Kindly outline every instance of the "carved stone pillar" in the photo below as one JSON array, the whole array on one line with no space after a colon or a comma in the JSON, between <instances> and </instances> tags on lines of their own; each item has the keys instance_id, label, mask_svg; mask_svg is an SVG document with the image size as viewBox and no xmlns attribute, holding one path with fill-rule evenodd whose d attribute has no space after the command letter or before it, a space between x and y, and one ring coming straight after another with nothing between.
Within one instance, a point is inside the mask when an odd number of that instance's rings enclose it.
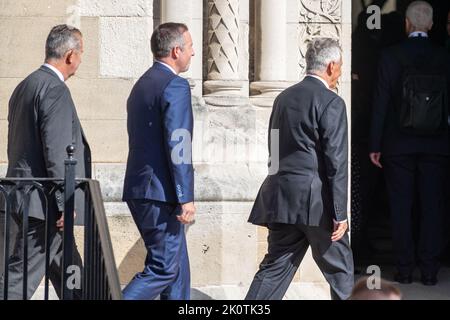
<instances>
[{"instance_id":1,"label":"carved stone pillar","mask_svg":"<svg viewBox=\"0 0 450 320\"><path fill-rule=\"evenodd\" d=\"M161 3L161 23L172 22L184 23L189 26L191 24L192 18L191 20L192 12L192 5L191 1L175 0L162 0Z\"/></svg>"},{"instance_id":2,"label":"carved stone pillar","mask_svg":"<svg viewBox=\"0 0 450 320\"><path fill-rule=\"evenodd\" d=\"M299 63L300 67L300 76L305 75L306 65L305 56L307 48L307 44L313 39L319 37L330 37L342 42L342 0L329 0L325 1L319 0L300 0L299 3L300 7L299 26L299 49L301 54ZM349 61L347 65L351 65Z\"/></svg>"},{"instance_id":3,"label":"carved stone pillar","mask_svg":"<svg viewBox=\"0 0 450 320\"><path fill-rule=\"evenodd\" d=\"M161 3L161 23L172 22L183 23L187 25L193 39L195 56L192 59L192 63L189 70L187 72L180 74L183 77L187 78L189 82L194 95L201 96L202 92L201 84L202 80L202 32L197 31L202 28L202 22L201 18L202 14L202 0L192 0L188 1L182 0L163 0Z\"/></svg>"},{"instance_id":4,"label":"carved stone pillar","mask_svg":"<svg viewBox=\"0 0 450 320\"><path fill-rule=\"evenodd\" d=\"M208 0L208 6L207 11L208 15L207 52L207 80L204 84L205 96L206 102L218 106L230 106L243 104L245 96L245 86L249 82L243 79L241 69L241 46L244 41L240 38L242 34L240 27L240 0Z\"/></svg>"},{"instance_id":5,"label":"carved stone pillar","mask_svg":"<svg viewBox=\"0 0 450 320\"><path fill-rule=\"evenodd\" d=\"M284 89L288 87L290 83L286 82L286 9L286 0L265 0L263 1L256 1L255 6L255 29L258 35L256 39L255 53L255 82L251 83L250 90L255 95L250 98L253 105L271 107L276 96Z\"/></svg>"}]
</instances>

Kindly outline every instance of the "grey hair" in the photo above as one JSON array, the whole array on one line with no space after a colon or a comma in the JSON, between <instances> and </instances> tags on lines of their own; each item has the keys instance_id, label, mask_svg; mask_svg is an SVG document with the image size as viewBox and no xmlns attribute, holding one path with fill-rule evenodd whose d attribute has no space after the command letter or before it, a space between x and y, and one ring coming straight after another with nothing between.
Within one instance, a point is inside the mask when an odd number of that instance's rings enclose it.
<instances>
[{"instance_id":1,"label":"grey hair","mask_svg":"<svg viewBox=\"0 0 450 320\"><path fill-rule=\"evenodd\" d=\"M47 38L45 52L46 50L45 61L47 62L54 59L58 60L64 57L65 53L70 50L81 50L81 40L82 34L80 30L74 27L64 24L58 25L52 28Z\"/></svg>"},{"instance_id":2,"label":"grey hair","mask_svg":"<svg viewBox=\"0 0 450 320\"><path fill-rule=\"evenodd\" d=\"M185 44L183 34L188 31L188 27L184 24L180 23L165 23L158 26L154 31L151 38L151 49L153 54L155 58L161 58L169 56L171 50L177 46L183 49Z\"/></svg>"},{"instance_id":3,"label":"grey hair","mask_svg":"<svg viewBox=\"0 0 450 320\"><path fill-rule=\"evenodd\" d=\"M408 7L406 13L406 17L417 31L427 31L431 28L433 21L433 7L428 3L424 1L413 1Z\"/></svg>"},{"instance_id":4,"label":"grey hair","mask_svg":"<svg viewBox=\"0 0 450 320\"><path fill-rule=\"evenodd\" d=\"M309 42L305 57L306 61L306 72L309 73L321 72L325 71L329 63L334 62L338 62L342 59L341 48L337 40L330 38L316 38Z\"/></svg>"}]
</instances>

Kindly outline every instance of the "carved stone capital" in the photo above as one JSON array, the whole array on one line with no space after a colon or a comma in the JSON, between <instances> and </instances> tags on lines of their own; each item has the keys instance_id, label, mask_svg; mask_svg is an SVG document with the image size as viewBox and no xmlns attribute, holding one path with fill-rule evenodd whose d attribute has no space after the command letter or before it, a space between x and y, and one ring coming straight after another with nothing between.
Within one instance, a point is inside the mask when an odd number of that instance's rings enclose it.
<instances>
[{"instance_id":1,"label":"carved stone capital","mask_svg":"<svg viewBox=\"0 0 450 320\"><path fill-rule=\"evenodd\" d=\"M209 80L204 82L204 89L205 93L204 98L206 103L216 106L238 106L248 104L248 98L243 96L243 91L247 82L248 81L230 80Z\"/></svg>"},{"instance_id":2,"label":"carved stone capital","mask_svg":"<svg viewBox=\"0 0 450 320\"><path fill-rule=\"evenodd\" d=\"M299 0L300 12L299 18L299 22L312 23L340 23L342 19L342 0Z\"/></svg>"},{"instance_id":3,"label":"carved stone capital","mask_svg":"<svg viewBox=\"0 0 450 320\"><path fill-rule=\"evenodd\" d=\"M301 70L300 73L300 77L306 73L306 62L305 57L308 43L315 38L323 37L327 37L335 39L341 41L341 24L304 24L300 24L298 37L299 41L299 46L300 56L299 65Z\"/></svg>"},{"instance_id":4,"label":"carved stone capital","mask_svg":"<svg viewBox=\"0 0 450 320\"><path fill-rule=\"evenodd\" d=\"M284 90L290 86L294 84L294 82L282 81L258 81L250 83L250 90L253 95L250 98L251 104L256 106L263 107L272 107L274 101L277 96Z\"/></svg>"}]
</instances>

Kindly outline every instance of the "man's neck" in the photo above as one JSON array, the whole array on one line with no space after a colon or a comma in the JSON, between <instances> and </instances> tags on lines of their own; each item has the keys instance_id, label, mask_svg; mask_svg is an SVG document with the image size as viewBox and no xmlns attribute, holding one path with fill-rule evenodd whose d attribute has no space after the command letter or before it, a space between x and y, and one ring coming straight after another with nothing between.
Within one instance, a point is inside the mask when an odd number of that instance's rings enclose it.
<instances>
[{"instance_id":1,"label":"man's neck","mask_svg":"<svg viewBox=\"0 0 450 320\"><path fill-rule=\"evenodd\" d=\"M310 73L306 75L309 76L310 76L322 81L323 84L329 89L330 89L329 81L327 80L326 76L325 76L322 74L313 73Z\"/></svg>"},{"instance_id":2,"label":"man's neck","mask_svg":"<svg viewBox=\"0 0 450 320\"><path fill-rule=\"evenodd\" d=\"M168 67L169 67L170 70L177 75L180 73L176 66L173 62L174 61L168 60L170 59L166 59L162 58L164 59L157 59L156 61Z\"/></svg>"},{"instance_id":3,"label":"man's neck","mask_svg":"<svg viewBox=\"0 0 450 320\"><path fill-rule=\"evenodd\" d=\"M52 61L48 61L44 63L46 64L45 65L49 66L52 71L54 71L60 78L62 75L62 81L66 81L68 78L67 72L61 66L61 65Z\"/></svg>"}]
</instances>

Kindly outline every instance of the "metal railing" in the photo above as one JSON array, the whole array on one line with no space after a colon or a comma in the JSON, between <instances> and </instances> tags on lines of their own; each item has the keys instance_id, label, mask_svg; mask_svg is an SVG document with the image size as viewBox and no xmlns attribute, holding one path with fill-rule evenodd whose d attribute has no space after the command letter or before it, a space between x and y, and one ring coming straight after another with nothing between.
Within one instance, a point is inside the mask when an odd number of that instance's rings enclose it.
<instances>
[{"instance_id":1,"label":"metal railing","mask_svg":"<svg viewBox=\"0 0 450 320\"><path fill-rule=\"evenodd\" d=\"M4 200L4 206L0 209L4 215L4 239L3 252L4 256L3 285L3 299L8 300L12 253L10 249L12 242L10 229L14 218L20 219L22 236L23 242L22 246L23 274L21 281L24 300L30 298L28 272L28 247L27 234L29 230L30 214L30 200L33 192L39 194L45 218L45 254L44 299L49 300L50 254L52 238L52 226L56 226L57 216L49 213L49 208L57 195L64 195L64 224L62 234L62 253L60 298L66 300L80 299L89 300L118 300L122 298L120 285L116 266L99 183L90 179L75 179L75 167L77 162L73 158L74 148L70 145L67 149L68 158L65 162L65 179L35 178L10 178L0 179L0 195ZM84 259L81 268L74 263L75 240L74 235L74 221L75 193L79 189L84 195ZM20 194L21 204L19 213L13 212L13 202L17 200L17 194Z\"/></svg>"}]
</instances>

